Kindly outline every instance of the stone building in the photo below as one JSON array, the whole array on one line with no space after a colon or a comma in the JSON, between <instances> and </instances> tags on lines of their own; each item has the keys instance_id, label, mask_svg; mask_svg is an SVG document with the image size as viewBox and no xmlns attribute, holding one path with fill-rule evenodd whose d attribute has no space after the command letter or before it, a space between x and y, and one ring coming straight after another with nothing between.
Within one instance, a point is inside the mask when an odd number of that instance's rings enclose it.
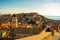
<instances>
[{"instance_id":1,"label":"stone building","mask_svg":"<svg viewBox=\"0 0 60 40\"><path fill-rule=\"evenodd\" d=\"M18 20L16 15L14 13L12 16L12 23L11 21L12 28L14 28L18 27Z\"/></svg>"}]
</instances>

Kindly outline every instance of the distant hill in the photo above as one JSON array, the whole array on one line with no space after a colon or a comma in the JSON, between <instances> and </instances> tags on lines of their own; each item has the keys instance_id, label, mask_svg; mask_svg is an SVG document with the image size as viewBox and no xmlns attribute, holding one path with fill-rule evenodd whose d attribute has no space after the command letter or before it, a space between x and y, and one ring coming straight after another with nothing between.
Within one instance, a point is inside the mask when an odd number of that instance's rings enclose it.
<instances>
[{"instance_id":1,"label":"distant hill","mask_svg":"<svg viewBox=\"0 0 60 40\"><path fill-rule=\"evenodd\" d=\"M59 20L60 22L60 16L47 16L47 15L44 17L54 20Z\"/></svg>"},{"instance_id":2,"label":"distant hill","mask_svg":"<svg viewBox=\"0 0 60 40\"><path fill-rule=\"evenodd\" d=\"M43 16L45 17L45 21L48 20L48 21L46 22L51 23L55 25L59 25L60 23L60 17L58 16Z\"/></svg>"}]
</instances>

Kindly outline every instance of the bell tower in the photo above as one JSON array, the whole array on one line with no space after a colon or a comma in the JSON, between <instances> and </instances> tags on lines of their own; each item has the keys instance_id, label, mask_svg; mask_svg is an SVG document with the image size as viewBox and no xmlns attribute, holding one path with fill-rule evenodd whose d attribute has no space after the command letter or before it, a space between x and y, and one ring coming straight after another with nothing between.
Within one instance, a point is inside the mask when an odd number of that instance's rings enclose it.
<instances>
[{"instance_id":1,"label":"bell tower","mask_svg":"<svg viewBox=\"0 0 60 40\"><path fill-rule=\"evenodd\" d=\"M18 20L16 15L14 13L12 16L12 23L11 21L12 28L14 28L18 27Z\"/></svg>"}]
</instances>

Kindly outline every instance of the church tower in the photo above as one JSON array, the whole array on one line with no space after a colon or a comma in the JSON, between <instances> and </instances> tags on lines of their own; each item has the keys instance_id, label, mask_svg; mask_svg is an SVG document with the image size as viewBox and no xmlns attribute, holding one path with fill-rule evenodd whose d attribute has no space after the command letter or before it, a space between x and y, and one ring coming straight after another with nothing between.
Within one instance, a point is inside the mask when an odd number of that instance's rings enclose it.
<instances>
[{"instance_id":1,"label":"church tower","mask_svg":"<svg viewBox=\"0 0 60 40\"><path fill-rule=\"evenodd\" d=\"M12 16L12 23L11 21L12 28L14 28L18 27L18 20L16 15L14 13Z\"/></svg>"}]
</instances>

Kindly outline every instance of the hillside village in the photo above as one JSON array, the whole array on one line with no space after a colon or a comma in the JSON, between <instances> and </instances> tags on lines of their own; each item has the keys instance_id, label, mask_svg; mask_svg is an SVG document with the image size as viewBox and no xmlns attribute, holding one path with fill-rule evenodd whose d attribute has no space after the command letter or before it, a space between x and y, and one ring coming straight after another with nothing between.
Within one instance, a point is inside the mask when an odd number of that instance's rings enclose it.
<instances>
[{"instance_id":1,"label":"hillside village","mask_svg":"<svg viewBox=\"0 0 60 40\"><path fill-rule=\"evenodd\" d=\"M20 13L20 14L15 14L18 20L18 27L22 27L22 28L38 28L41 27L45 25L45 26L50 24L51 26L53 26L53 28L57 30L56 28L58 27L58 25L60 25L60 21L53 20L46 18L43 16L35 12L31 12L31 13ZM12 26L11 24L12 23L12 15L11 14L5 14L5 15L2 15L0 16L0 28L4 29L4 28L9 28ZM30 25L28 26L28 25ZM33 26L33 27L32 27ZM56 26L57 26L57 27ZM55 28L56 27L56 28Z\"/></svg>"},{"instance_id":2,"label":"hillside village","mask_svg":"<svg viewBox=\"0 0 60 40\"><path fill-rule=\"evenodd\" d=\"M46 18L43 16L35 12L30 12L32 13L25 13L13 14L14 15L10 14L5 14L0 16L0 29L2 33L3 31L2 35L3 35L2 38L7 38L5 37L9 38L13 38L11 37L16 38L22 38L30 36L39 34L46 28L51 28L47 30L47 31L51 30L49 31L53 34L51 35L54 35L54 31L55 29L58 33L59 32L58 28L60 24L59 25L60 21L56 20L53 20ZM4 35L5 31L6 33L6 35Z\"/></svg>"}]
</instances>

